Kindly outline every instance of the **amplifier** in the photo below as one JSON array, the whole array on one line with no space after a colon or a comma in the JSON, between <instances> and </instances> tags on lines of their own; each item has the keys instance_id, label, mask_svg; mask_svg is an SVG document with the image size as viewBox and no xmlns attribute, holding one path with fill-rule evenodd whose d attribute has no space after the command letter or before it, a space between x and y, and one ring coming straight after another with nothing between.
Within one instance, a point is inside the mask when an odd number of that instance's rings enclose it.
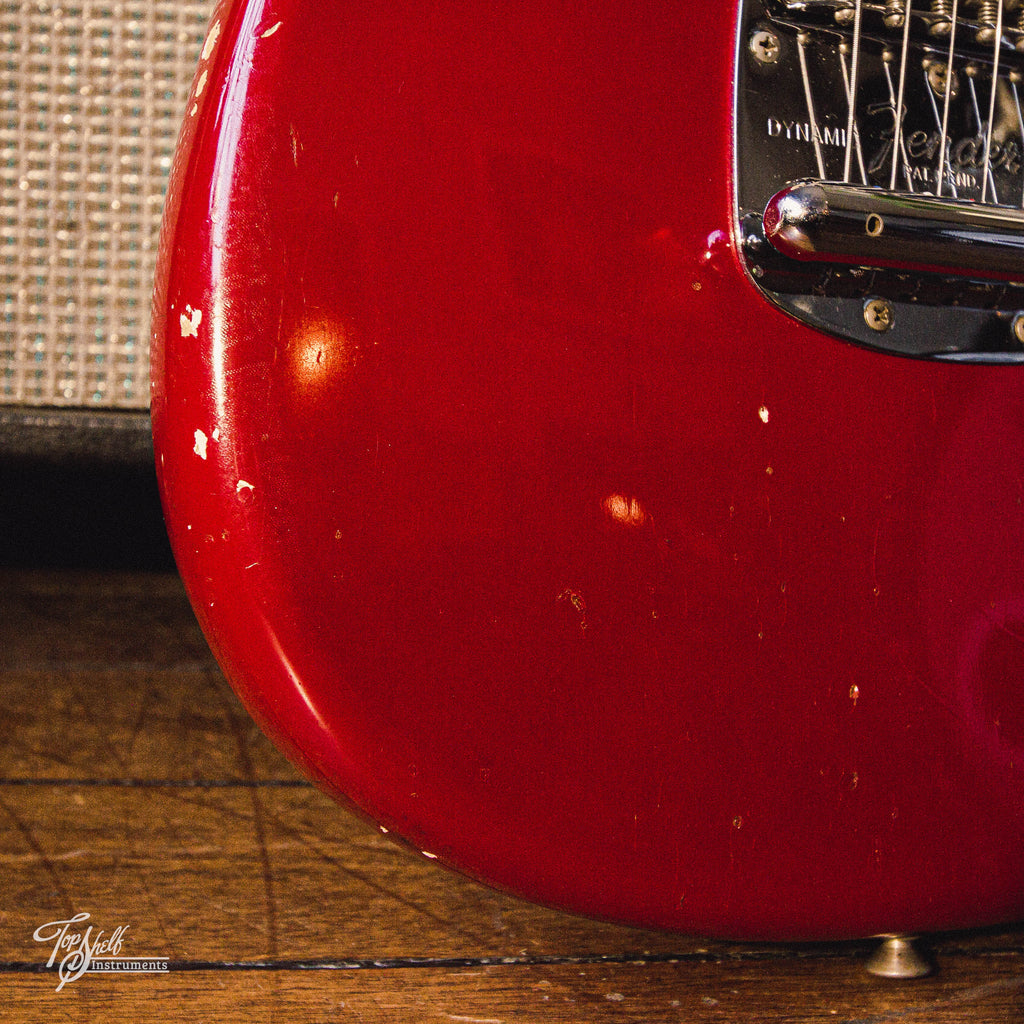
<instances>
[{"instance_id":1,"label":"amplifier","mask_svg":"<svg viewBox=\"0 0 1024 1024\"><path fill-rule=\"evenodd\" d=\"M214 0L0 0L0 45L3 55L0 131L0 264L3 317L0 327L0 454L121 457L149 457L149 306L164 191L178 129Z\"/></svg>"}]
</instances>

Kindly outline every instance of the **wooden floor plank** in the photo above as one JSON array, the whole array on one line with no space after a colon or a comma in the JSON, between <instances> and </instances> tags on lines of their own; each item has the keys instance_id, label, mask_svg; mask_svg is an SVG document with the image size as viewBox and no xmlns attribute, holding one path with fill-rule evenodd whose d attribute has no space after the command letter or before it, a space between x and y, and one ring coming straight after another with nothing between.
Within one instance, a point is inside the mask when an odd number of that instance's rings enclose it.
<instances>
[{"instance_id":1,"label":"wooden floor plank","mask_svg":"<svg viewBox=\"0 0 1024 1024\"><path fill-rule=\"evenodd\" d=\"M194 618L179 580L171 574L35 573L0 571L0 734L0 779L161 780L299 779L294 770L257 729L221 675Z\"/></svg>"},{"instance_id":2,"label":"wooden floor plank","mask_svg":"<svg viewBox=\"0 0 1024 1024\"><path fill-rule=\"evenodd\" d=\"M0 725L7 737L0 745L0 781L31 780L135 781L186 780L229 781L277 780L298 783L300 777L255 726L213 663L206 667L167 669L6 670L0 673Z\"/></svg>"},{"instance_id":3,"label":"wooden floor plank","mask_svg":"<svg viewBox=\"0 0 1024 1024\"><path fill-rule=\"evenodd\" d=\"M866 981L843 961L815 961L777 963L709 964L520 965L342 971L171 971L164 975L106 976L86 975L56 993L54 974L0 976L0 993L16 1021L86 1020L128 1022L144 1019L233 1022L286 1021L290 1024L325 1024L329 1022L461 1022L465 1024L549 1024L556 1022L731 1024L905 1024L1003 1024L1020 1020L1024 1004L1024 976L990 964L964 966L938 980L902 985ZM160 1009L151 1019L138 1013L146 1004Z\"/></svg>"},{"instance_id":4,"label":"wooden floor plank","mask_svg":"<svg viewBox=\"0 0 1024 1024\"><path fill-rule=\"evenodd\" d=\"M211 655L193 616L179 578L171 573L153 573L9 570L0 568L0 669L39 668L72 671L82 668L169 667L212 664Z\"/></svg>"}]
</instances>

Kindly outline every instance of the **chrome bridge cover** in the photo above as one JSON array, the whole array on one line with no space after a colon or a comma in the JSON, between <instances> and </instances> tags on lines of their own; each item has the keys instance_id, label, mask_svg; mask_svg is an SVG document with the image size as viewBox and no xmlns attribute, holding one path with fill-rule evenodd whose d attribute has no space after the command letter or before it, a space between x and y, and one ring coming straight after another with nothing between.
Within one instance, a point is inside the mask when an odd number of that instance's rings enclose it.
<instances>
[{"instance_id":1,"label":"chrome bridge cover","mask_svg":"<svg viewBox=\"0 0 1024 1024\"><path fill-rule=\"evenodd\" d=\"M736 190L743 249L751 277L772 301L812 326L859 344L911 356L982 361L1024 361L1024 8L1021 0L906 0L747 0L741 12L737 81ZM788 196L811 192L816 182L847 186L815 191L835 198L853 196L857 217L837 208L835 232L827 219L819 226L829 237L821 255L773 246L765 229L765 210L772 228ZM957 260L975 245L995 254L985 261ZM900 208L915 210L913 230L901 237ZM931 258L915 258L917 247ZM957 230L950 234L950 210Z\"/></svg>"}]
</instances>

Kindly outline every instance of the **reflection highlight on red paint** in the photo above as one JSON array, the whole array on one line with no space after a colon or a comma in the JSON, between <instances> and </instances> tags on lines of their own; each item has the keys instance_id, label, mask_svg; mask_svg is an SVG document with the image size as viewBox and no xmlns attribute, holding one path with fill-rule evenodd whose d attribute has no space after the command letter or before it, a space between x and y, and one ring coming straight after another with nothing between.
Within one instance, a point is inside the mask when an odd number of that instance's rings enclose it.
<instances>
[{"instance_id":1,"label":"reflection highlight on red paint","mask_svg":"<svg viewBox=\"0 0 1024 1024\"><path fill-rule=\"evenodd\" d=\"M615 493L606 497L602 503L603 510L611 519L622 526L631 527L640 527L648 521L649 516L643 504L636 497Z\"/></svg>"}]
</instances>

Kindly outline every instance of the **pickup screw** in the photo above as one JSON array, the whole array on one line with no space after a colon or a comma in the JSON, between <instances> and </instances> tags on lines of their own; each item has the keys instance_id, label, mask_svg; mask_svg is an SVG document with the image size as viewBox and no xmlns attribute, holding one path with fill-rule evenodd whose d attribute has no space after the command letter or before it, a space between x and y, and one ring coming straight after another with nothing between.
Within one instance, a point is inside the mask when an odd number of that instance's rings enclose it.
<instances>
[{"instance_id":1,"label":"pickup screw","mask_svg":"<svg viewBox=\"0 0 1024 1024\"><path fill-rule=\"evenodd\" d=\"M835 10L834 15L834 19L836 23L844 26L851 24L855 21L856 13L854 5L848 0L844 5Z\"/></svg>"},{"instance_id":2,"label":"pickup screw","mask_svg":"<svg viewBox=\"0 0 1024 1024\"><path fill-rule=\"evenodd\" d=\"M880 333L890 330L894 322L894 312L890 303L882 298L865 300L863 313L865 322L869 328Z\"/></svg>"},{"instance_id":3,"label":"pickup screw","mask_svg":"<svg viewBox=\"0 0 1024 1024\"><path fill-rule=\"evenodd\" d=\"M777 62L780 55L780 42L778 36L766 29L758 29L752 35L749 42L749 51L759 63L769 65Z\"/></svg>"},{"instance_id":4,"label":"pickup screw","mask_svg":"<svg viewBox=\"0 0 1024 1024\"><path fill-rule=\"evenodd\" d=\"M979 9L976 21L977 27L975 38L978 43L993 43L996 35L995 31L998 18L998 4L992 0L974 0L973 6L977 6Z\"/></svg>"},{"instance_id":5,"label":"pickup screw","mask_svg":"<svg viewBox=\"0 0 1024 1024\"><path fill-rule=\"evenodd\" d=\"M952 28L952 0L931 0L931 11L932 19L929 32L932 36L941 37L950 36Z\"/></svg>"},{"instance_id":6,"label":"pickup screw","mask_svg":"<svg viewBox=\"0 0 1024 1024\"><path fill-rule=\"evenodd\" d=\"M1012 321L1012 331L1017 341L1024 345L1024 312L1018 312L1014 317Z\"/></svg>"},{"instance_id":7,"label":"pickup screw","mask_svg":"<svg viewBox=\"0 0 1024 1024\"><path fill-rule=\"evenodd\" d=\"M903 5L900 0L886 0L884 19L885 25L890 28L899 28L903 26L904 22L904 12Z\"/></svg>"}]
</instances>

